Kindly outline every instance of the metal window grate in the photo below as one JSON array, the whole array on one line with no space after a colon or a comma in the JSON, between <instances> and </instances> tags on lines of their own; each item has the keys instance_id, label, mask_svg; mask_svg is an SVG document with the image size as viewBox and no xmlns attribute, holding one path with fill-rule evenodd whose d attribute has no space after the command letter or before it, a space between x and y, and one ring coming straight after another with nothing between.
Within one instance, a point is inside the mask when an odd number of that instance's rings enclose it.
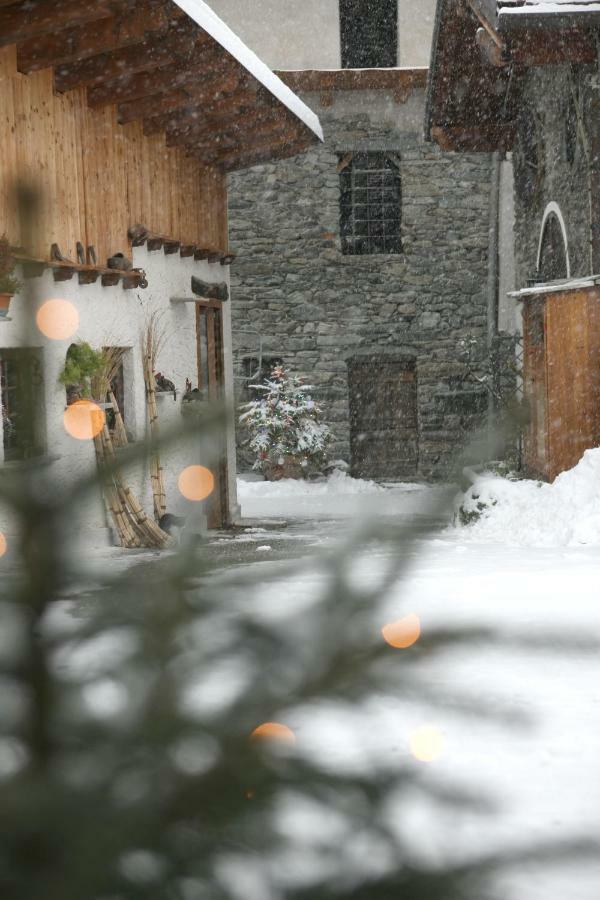
<instances>
[{"instance_id":1,"label":"metal window grate","mask_svg":"<svg viewBox=\"0 0 600 900\"><path fill-rule=\"evenodd\" d=\"M387 253L402 253L401 226L401 180L398 165L385 153L365 153L354 155L349 163L340 171L340 220L342 252L348 255Z\"/></svg>"}]
</instances>

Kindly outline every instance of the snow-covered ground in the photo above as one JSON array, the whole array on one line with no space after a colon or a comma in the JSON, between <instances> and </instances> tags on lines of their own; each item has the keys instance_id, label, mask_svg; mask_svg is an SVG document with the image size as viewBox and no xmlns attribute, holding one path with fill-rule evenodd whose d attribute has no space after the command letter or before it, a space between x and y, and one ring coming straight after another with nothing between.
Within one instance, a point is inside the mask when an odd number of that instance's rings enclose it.
<instances>
[{"instance_id":1,"label":"snow-covered ground","mask_svg":"<svg viewBox=\"0 0 600 900\"><path fill-rule=\"evenodd\" d=\"M372 700L367 711L317 713L288 723L296 733L299 746L335 767L359 768L375 758L423 767L439 782L470 788L492 802L492 810L443 813L416 796L394 825L413 843L416 852L438 861L442 857L523 847L532 843L600 835L600 668L597 640L600 645L600 554L600 451L595 451L551 486L486 477L472 489L498 501L475 526L456 528L446 525L409 546L410 572L388 593L384 612L378 610L371 623L373 631L412 612L420 618L422 636L440 625L492 628L499 638L494 644L479 639L416 662L420 681L430 698L397 702ZM335 475L327 484L239 482L243 515L255 517L276 516L313 524L316 543L335 539L366 513L423 522L438 514L443 489L416 485L380 486ZM502 880L502 900L596 900L600 895L600 854L597 862L562 862L517 868ZM316 563L307 556L305 568L284 583L265 579L258 603L266 611L278 606L299 604L322 583ZM356 584L374 585L385 576L393 549L381 545L356 555L352 564L351 580ZM423 726L433 727L442 751L432 763L419 762L411 756L411 741ZM456 693L475 699L484 709L468 716L449 699ZM258 562L271 577L274 563Z\"/></svg>"}]
</instances>

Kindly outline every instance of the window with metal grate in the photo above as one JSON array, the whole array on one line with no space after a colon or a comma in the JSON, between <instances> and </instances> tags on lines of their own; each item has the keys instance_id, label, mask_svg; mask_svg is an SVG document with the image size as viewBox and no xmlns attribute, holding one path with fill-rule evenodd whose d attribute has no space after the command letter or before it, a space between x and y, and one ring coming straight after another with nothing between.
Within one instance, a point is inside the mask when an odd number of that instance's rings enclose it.
<instances>
[{"instance_id":1,"label":"window with metal grate","mask_svg":"<svg viewBox=\"0 0 600 900\"><path fill-rule=\"evenodd\" d=\"M342 252L347 255L386 253L402 253L401 226L401 177L397 158L382 152L372 153L358 153L340 160L340 221Z\"/></svg>"}]
</instances>

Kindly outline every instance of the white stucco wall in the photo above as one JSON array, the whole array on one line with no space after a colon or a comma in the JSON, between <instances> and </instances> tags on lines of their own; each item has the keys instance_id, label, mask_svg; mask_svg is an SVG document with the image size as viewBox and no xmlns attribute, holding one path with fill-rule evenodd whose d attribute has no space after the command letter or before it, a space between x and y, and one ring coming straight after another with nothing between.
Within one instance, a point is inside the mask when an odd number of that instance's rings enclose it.
<instances>
[{"instance_id":1,"label":"white stucco wall","mask_svg":"<svg viewBox=\"0 0 600 900\"><path fill-rule=\"evenodd\" d=\"M266 0L209 0L209 5L239 36L254 51L273 69L293 70L306 69L338 69L341 65L339 10L338 0ZM398 18L399 40L399 66L414 67L428 66L433 29L436 0L399 0Z\"/></svg>"},{"instance_id":2,"label":"white stucco wall","mask_svg":"<svg viewBox=\"0 0 600 900\"><path fill-rule=\"evenodd\" d=\"M513 334L522 331L521 314L521 306L508 293L516 289L516 280L514 246L514 225L515 221L513 171L511 153L501 164L500 178L499 241L498 253L499 259L499 281L498 324L499 330Z\"/></svg>"},{"instance_id":3,"label":"white stucco wall","mask_svg":"<svg viewBox=\"0 0 600 900\"><path fill-rule=\"evenodd\" d=\"M181 422L182 397L187 377L197 386L195 303L175 304L170 302L171 297L191 296L191 274L210 282L229 280L228 268L164 253L160 251L148 252L145 246L134 249L134 265L147 271L149 288L125 291L121 285L105 288L99 284L80 286L76 276L68 282L56 283L50 271L26 283L35 296L34 312L47 299L63 298L73 303L79 311L80 327L74 337L61 341L48 340L31 324L32 316L24 317L25 303L18 295L12 299L9 313L11 321L0 323L0 348L27 346L39 347L43 355L43 389L47 458L45 469L52 491L63 491L78 477L96 466L93 442L80 441L66 434L63 423L66 399L64 387L57 382L69 345L80 338L94 347L115 346L130 348L125 363L126 398L125 403L126 426L134 442L142 440L147 434L147 418L140 344L140 337L149 313L159 310L165 333L164 345L157 361L157 369L175 383L178 393L176 402L171 394L158 395L159 420L162 433ZM189 464L210 463L200 437L181 443L162 453L161 458L166 478L168 512L198 519L202 504L191 503L182 497L177 486L178 473ZM84 547L107 545L110 538L104 504L98 491L80 505L74 525ZM149 476L143 463L126 472L126 480L148 513L152 516L152 495ZM229 303L223 303L226 400L232 405L231 325ZM232 514L236 514L234 433L232 423L227 437L229 466L229 495ZM7 510L0 507L0 531L9 536L16 530ZM4 463L6 472L21 463Z\"/></svg>"}]
</instances>

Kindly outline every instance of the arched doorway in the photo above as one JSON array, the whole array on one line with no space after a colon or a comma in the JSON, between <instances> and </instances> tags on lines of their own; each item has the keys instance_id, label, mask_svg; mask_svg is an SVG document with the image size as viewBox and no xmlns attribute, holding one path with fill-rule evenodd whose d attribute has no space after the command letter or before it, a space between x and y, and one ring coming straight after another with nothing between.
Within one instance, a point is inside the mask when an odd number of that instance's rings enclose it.
<instances>
[{"instance_id":1,"label":"arched doorway","mask_svg":"<svg viewBox=\"0 0 600 900\"><path fill-rule=\"evenodd\" d=\"M548 282L570 277L570 265L567 234L564 220L559 205L551 202L546 209L543 219L538 249L537 268L537 281Z\"/></svg>"}]
</instances>

